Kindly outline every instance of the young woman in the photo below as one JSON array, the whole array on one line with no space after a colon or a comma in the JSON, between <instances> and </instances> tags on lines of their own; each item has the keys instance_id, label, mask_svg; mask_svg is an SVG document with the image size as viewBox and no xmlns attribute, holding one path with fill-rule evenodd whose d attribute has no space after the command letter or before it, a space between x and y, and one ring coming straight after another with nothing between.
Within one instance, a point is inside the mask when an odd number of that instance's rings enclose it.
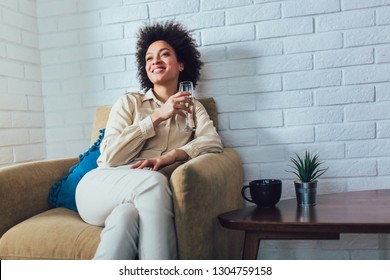
<instances>
[{"instance_id":1,"label":"young woman","mask_svg":"<svg viewBox=\"0 0 390 280\"><path fill-rule=\"evenodd\" d=\"M147 92L126 93L113 105L107 124L104 138L101 144L101 155L98 160L99 167L84 176L77 187L76 201L80 216L88 223L99 226L104 226L95 259L133 259L137 257L141 259L177 259L177 253L172 196L169 184L169 176L178 165L185 161L206 153L222 151L221 140L204 107L198 101L194 101L195 111L192 116L195 123L195 131L183 132L180 128L184 123L184 111L191 112L187 107L182 105L184 101L189 102L187 92L178 92L179 81L192 81L195 87L198 81L202 64L195 42L188 31L178 23L170 22L151 24L141 28L138 34L137 51L138 77L143 88Z\"/></svg>"}]
</instances>

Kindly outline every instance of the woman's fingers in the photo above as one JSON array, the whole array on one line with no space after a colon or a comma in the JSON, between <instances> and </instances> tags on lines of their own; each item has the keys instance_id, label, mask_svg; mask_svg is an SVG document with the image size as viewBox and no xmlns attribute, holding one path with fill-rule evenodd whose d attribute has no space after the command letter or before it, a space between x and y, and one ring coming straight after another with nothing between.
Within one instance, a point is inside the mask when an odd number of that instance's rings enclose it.
<instances>
[{"instance_id":1,"label":"woman's fingers","mask_svg":"<svg viewBox=\"0 0 390 280\"><path fill-rule=\"evenodd\" d=\"M154 112L156 118L162 120L160 121L166 120L175 116L176 115L180 115L181 117L185 117L185 112L191 113L191 106L194 104L192 99L187 97L191 96L191 94L187 92L178 92L170 97L161 107Z\"/></svg>"},{"instance_id":2,"label":"woman's fingers","mask_svg":"<svg viewBox=\"0 0 390 280\"><path fill-rule=\"evenodd\" d=\"M192 105L193 105L193 102L191 97L191 93L185 92L179 92L172 96L172 97L175 103L188 103Z\"/></svg>"},{"instance_id":3,"label":"woman's fingers","mask_svg":"<svg viewBox=\"0 0 390 280\"><path fill-rule=\"evenodd\" d=\"M142 169L148 166L149 165L149 161L147 160L141 160L137 162L130 167L132 169Z\"/></svg>"},{"instance_id":4,"label":"woman's fingers","mask_svg":"<svg viewBox=\"0 0 390 280\"><path fill-rule=\"evenodd\" d=\"M187 111L189 113L191 113L191 109L190 106L185 106L187 105L179 103L174 105L176 106L174 107L176 112L175 112L176 114L180 112Z\"/></svg>"},{"instance_id":5,"label":"woman's fingers","mask_svg":"<svg viewBox=\"0 0 390 280\"><path fill-rule=\"evenodd\" d=\"M143 169L148 167L154 171L158 171L160 169L161 163L159 160L151 159L147 160L141 160L137 162L130 167L132 169Z\"/></svg>"}]
</instances>

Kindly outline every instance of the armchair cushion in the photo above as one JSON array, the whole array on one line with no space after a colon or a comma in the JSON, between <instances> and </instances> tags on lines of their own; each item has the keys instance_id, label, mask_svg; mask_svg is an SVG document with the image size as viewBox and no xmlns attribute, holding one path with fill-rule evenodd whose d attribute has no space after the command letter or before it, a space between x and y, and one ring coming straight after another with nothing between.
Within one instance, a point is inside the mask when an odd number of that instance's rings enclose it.
<instances>
[{"instance_id":1,"label":"armchair cushion","mask_svg":"<svg viewBox=\"0 0 390 280\"><path fill-rule=\"evenodd\" d=\"M18 224L5 233L1 239L0 246L0 259L12 259L25 260L23 259L38 260L50 259L57 260L65 260L74 259L78 260L85 259L91 259L94 255L100 239L99 238L102 228L90 225L83 222L77 213L68 209L60 207L46 211Z\"/></svg>"},{"instance_id":2,"label":"armchair cushion","mask_svg":"<svg viewBox=\"0 0 390 280\"><path fill-rule=\"evenodd\" d=\"M100 143L104 136L105 129L101 129L98 138L94 144L83 154L79 154L79 163L73 166L69 170L69 174L65 176L59 181L54 184L51 189L49 195L49 202L52 206L57 207L64 207L72 210L77 212L77 207L75 201L75 194L77 186L82 177L88 172L96 168L97 168L97 159L100 155Z\"/></svg>"}]
</instances>

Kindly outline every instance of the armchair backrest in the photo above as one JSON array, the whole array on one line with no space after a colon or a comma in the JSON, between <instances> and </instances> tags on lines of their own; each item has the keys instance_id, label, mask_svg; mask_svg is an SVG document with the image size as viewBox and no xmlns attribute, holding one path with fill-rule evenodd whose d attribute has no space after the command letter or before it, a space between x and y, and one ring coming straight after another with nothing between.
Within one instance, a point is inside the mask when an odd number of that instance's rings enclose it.
<instances>
[{"instance_id":1,"label":"armchair backrest","mask_svg":"<svg viewBox=\"0 0 390 280\"><path fill-rule=\"evenodd\" d=\"M92 132L91 139L91 144L93 144L96 140L99 134L99 130L105 127L111 110L111 106L100 106L96 108L95 115ZM203 105L208 113L216 128L218 129L217 111L216 106L215 100L212 98L202 98L197 100L203 104Z\"/></svg>"}]
</instances>

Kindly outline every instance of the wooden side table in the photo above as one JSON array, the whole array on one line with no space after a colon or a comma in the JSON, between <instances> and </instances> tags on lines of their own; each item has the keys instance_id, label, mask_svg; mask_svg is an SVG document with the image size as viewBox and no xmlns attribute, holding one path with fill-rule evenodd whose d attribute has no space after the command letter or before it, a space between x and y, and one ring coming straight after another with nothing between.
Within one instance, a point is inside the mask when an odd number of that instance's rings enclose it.
<instances>
[{"instance_id":1,"label":"wooden side table","mask_svg":"<svg viewBox=\"0 0 390 280\"><path fill-rule=\"evenodd\" d=\"M261 239L262 240L338 240L341 233L390 233L390 189L384 190L376 190L336 193L317 196L317 205L305 208L297 206L296 199L281 200L274 208L259 208L255 206L240 209L221 214L218 218L222 226L231 229L245 231L245 239L243 249L243 259L256 259Z\"/></svg>"}]
</instances>

